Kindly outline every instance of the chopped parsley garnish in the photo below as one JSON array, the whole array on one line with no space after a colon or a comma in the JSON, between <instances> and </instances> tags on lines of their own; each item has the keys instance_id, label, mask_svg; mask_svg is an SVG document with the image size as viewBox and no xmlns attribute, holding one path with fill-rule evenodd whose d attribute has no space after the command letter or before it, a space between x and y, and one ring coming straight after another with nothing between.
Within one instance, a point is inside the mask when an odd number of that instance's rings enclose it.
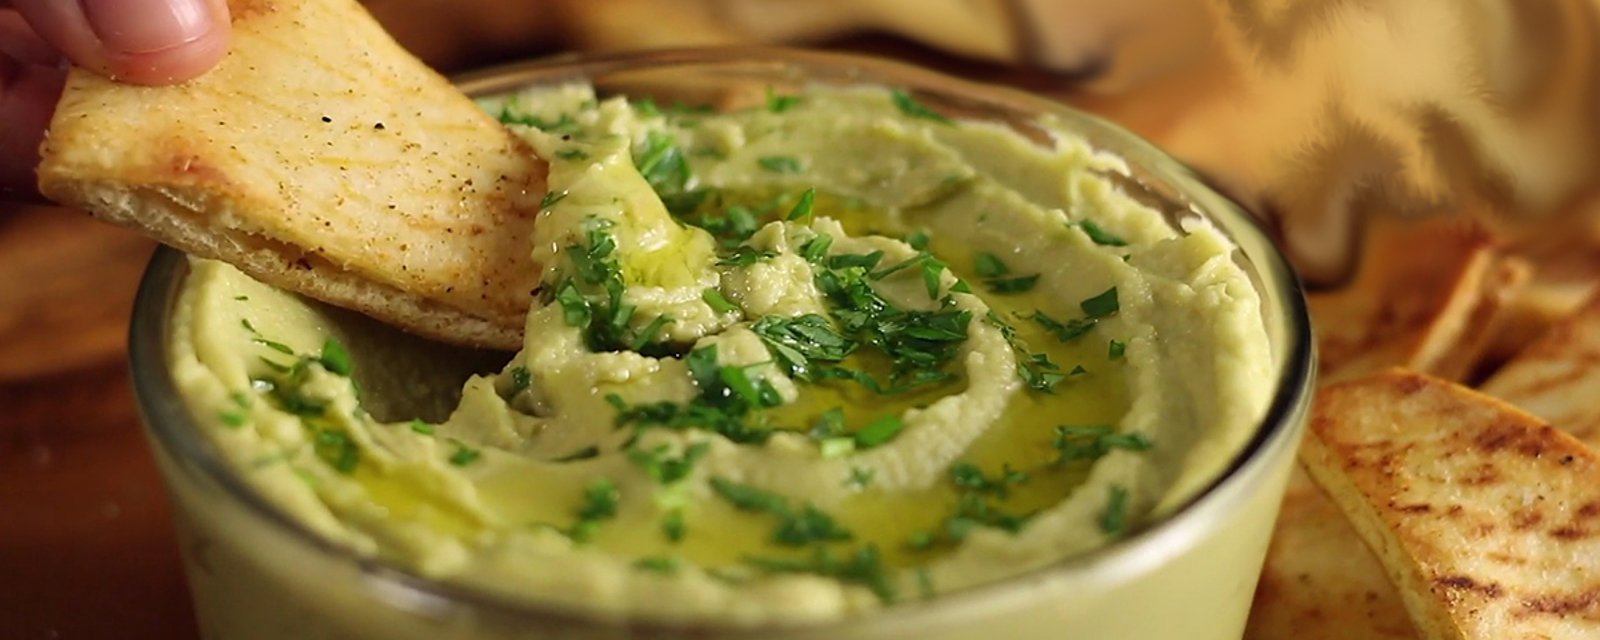
<instances>
[{"instance_id":1,"label":"chopped parsley garnish","mask_svg":"<svg viewBox=\"0 0 1600 640\"><path fill-rule=\"evenodd\" d=\"M868 283L867 266L841 268L832 264L848 256L838 255L829 259L831 269L822 270L815 275L816 283L832 306L831 314L839 325L841 334L862 344L877 348L891 359L891 383L896 384L910 380L920 385L935 383L954 377L939 370L953 358L966 338L971 311L947 309L937 311L903 310L892 305L875 292Z\"/></svg>"},{"instance_id":2,"label":"chopped parsley garnish","mask_svg":"<svg viewBox=\"0 0 1600 640\"><path fill-rule=\"evenodd\" d=\"M770 428L749 425L746 420L754 409L778 406L783 399L772 383L764 378L752 381L747 372L748 366L723 366L718 363L716 345L710 345L693 351L684 359L700 391L699 395L687 405L666 401L628 406L620 396L611 393L606 399L619 411L616 419L618 426L633 424L640 428L660 427L677 430L699 429L715 432L737 443L761 443L770 436Z\"/></svg>"},{"instance_id":3,"label":"chopped parsley garnish","mask_svg":"<svg viewBox=\"0 0 1600 640\"><path fill-rule=\"evenodd\" d=\"M435 426L427 423L420 419L414 419L407 424L411 430L419 434L431 436L435 434Z\"/></svg>"},{"instance_id":4,"label":"chopped parsley garnish","mask_svg":"<svg viewBox=\"0 0 1600 640\"><path fill-rule=\"evenodd\" d=\"M919 229L913 232L906 237L904 241L914 250L921 251L926 250L930 242L930 237L927 231Z\"/></svg>"},{"instance_id":5,"label":"chopped parsley garnish","mask_svg":"<svg viewBox=\"0 0 1600 640\"><path fill-rule=\"evenodd\" d=\"M1118 247L1128 245L1127 241L1105 230L1091 220L1085 219L1078 222L1069 224L1080 229L1096 244L1104 246L1114 246Z\"/></svg>"},{"instance_id":6,"label":"chopped parsley garnish","mask_svg":"<svg viewBox=\"0 0 1600 640\"><path fill-rule=\"evenodd\" d=\"M1112 360L1117 360L1121 359L1125 356L1126 346L1124 342L1112 338L1108 343L1108 358Z\"/></svg>"},{"instance_id":7,"label":"chopped parsley garnish","mask_svg":"<svg viewBox=\"0 0 1600 640\"><path fill-rule=\"evenodd\" d=\"M891 92L891 99L897 108L907 116L932 120L946 124L953 124L949 118L929 108L916 99L903 89L896 89Z\"/></svg>"},{"instance_id":8,"label":"chopped parsley garnish","mask_svg":"<svg viewBox=\"0 0 1600 640\"><path fill-rule=\"evenodd\" d=\"M567 196L568 192L564 191L560 192L554 192L552 191L545 194L541 201L540 210L547 210Z\"/></svg>"},{"instance_id":9,"label":"chopped parsley garnish","mask_svg":"<svg viewBox=\"0 0 1600 640\"><path fill-rule=\"evenodd\" d=\"M644 470L646 474L659 484L666 485L676 483L691 474L697 461L710 452L710 443L700 442L685 448L681 455L674 456L670 452L668 446L664 444L648 450L634 448L629 451L629 459Z\"/></svg>"},{"instance_id":10,"label":"chopped parsley garnish","mask_svg":"<svg viewBox=\"0 0 1600 640\"><path fill-rule=\"evenodd\" d=\"M975 258L975 271L977 275L984 279L985 286L993 293L1006 294L1024 292L1032 289L1040 278L1039 274L1019 276L1012 276L1009 267L996 255L986 252L979 252Z\"/></svg>"},{"instance_id":11,"label":"chopped parsley garnish","mask_svg":"<svg viewBox=\"0 0 1600 640\"><path fill-rule=\"evenodd\" d=\"M457 467L465 466L477 460L481 457L481 452L462 443L457 443L457 449L448 459L449 463Z\"/></svg>"},{"instance_id":12,"label":"chopped parsley garnish","mask_svg":"<svg viewBox=\"0 0 1600 640\"><path fill-rule=\"evenodd\" d=\"M875 470L867 468L857 467L852 467L845 484L849 487L860 489L864 489L870 486L874 480Z\"/></svg>"},{"instance_id":13,"label":"chopped parsley garnish","mask_svg":"<svg viewBox=\"0 0 1600 640\"><path fill-rule=\"evenodd\" d=\"M1058 452L1058 464L1082 460L1092 461L1102 457L1113 449L1123 449L1133 451L1143 451L1152 448L1152 442L1141 433L1118 433L1110 425L1072 426L1063 425L1056 427L1053 445Z\"/></svg>"},{"instance_id":14,"label":"chopped parsley garnish","mask_svg":"<svg viewBox=\"0 0 1600 640\"><path fill-rule=\"evenodd\" d=\"M313 450L318 457L341 473L347 475L354 472L359 463L361 453L359 447L350 437L347 433L329 428L321 428L316 431L313 441Z\"/></svg>"},{"instance_id":15,"label":"chopped parsley garnish","mask_svg":"<svg viewBox=\"0 0 1600 640\"><path fill-rule=\"evenodd\" d=\"M333 337L329 337L325 341L319 360L323 367L328 371L337 375L348 376L353 372L353 363L348 352L340 342Z\"/></svg>"},{"instance_id":16,"label":"chopped parsley garnish","mask_svg":"<svg viewBox=\"0 0 1600 640\"><path fill-rule=\"evenodd\" d=\"M717 262L718 266L748 267L760 261L771 259L777 256L777 253L767 250L762 250L746 245L739 245L730 253L720 258Z\"/></svg>"},{"instance_id":17,"label":"chopped parsley garnish","mask_svg":"<svg viewBox=\"0 0 1600 640\"><path fill-rule=\"evenodd\" d=\"M614 223L604 219L595 218L588 221L582 243L566 246L564 252L572 266L570 276L555 286L553 297L562 307L564 322L581 330L590 351L641 351L651 344L671 319L665 316L656 316L640 330L633 330L631 324L636 308L623 300L625 288L621 267L616 254L617 244L609 230Z\"/></svg>"},{"instance_id":18,"label":"chopped parsley garnish","mask_svg":"<svg viewBox=\"0 0 1600 640\"><path fill-rule=\"evenodd\" d=\"M661 524L661 529L663 534L669 541L678 542L682 540L686 532L686 527L681 509L671 509L663 518Z\"/></svg>"},{"instance_id":19,"label":"chopped parsley garnish","mask_svg":"<svg viewBox=\"0 0 1600 640\"><path fill-rule=\"evenodd\" d=\"M1119 311L1118 289L1114 286L1105 291L1082 301L1079 305L1086 317L1072 319L1065 322L1057 320L1038 310L1032 316L1034 321L1049 331L1061 342L1069 342L1086 334L1095 328L1101 319L1114 315Z\"/></svg>"},{"instance_id":20,"label":"chopped parsley garnish","mask_svg":"<svg viewBox=\"0 0 1600 640\"><path fill-rule=\"evenodd\" d=\"M826 255L833 242L833 238L825 234L819 234L808 240L803 243L800 248L800 254L802 258L811 263L819 263Z\"/></svg>"},{"instance_id":21,"label":"chopped parsley garnish","mask_svg":"<svg viewBox=\"0 0 1600 640\"><path fill-rule=\"evenodd\" d=\"M515 124L532 127L546 132L571 134L577 132L577 122L570 113L562 113L554 122L529 114L513 113L509 105L499 113L498 119L505 124Z\"/></svg>"},{"instance_id":22,"label":"chopped parsley garnish","mask_svg":"<svg viewBox=\"0 0 1600 640\"><path fill-rule=\"evenodd\" d=\"M532 380L530 371L526 366L518 365L510 370L511 379L510 394L514 395L530 388Z\"/></svg>"},{"instance_id":23,"label":"chopped parsley garnish","mask_svg":"<svg viewBox=\"0 0 1600 640\"><path fill-rule=\"evenodd\" d=\"M1108 534L1115 535L1122 533L1127 526L1128 493L1127 489L1120 486L1114 485L1109 488L1106 506L1099 519L1099 524L1102 531Z\"/></svg>"},{"instance_id":24,"label":"chopped parsley garnish","mask_svg":"<svg viewBox=\"0 0 1600 640\"><path fill-rule=\"evenodd\" d=\"M648 132L642 146L635 149L634 159L636 167L656 193L664 196L684 193L692 178L691 168L675 139L670 134L657 130Z\"/></svg>"},{"instance_id":25,"label":"chopped parsley garnish","mask_svg":"<svg viewBox=\"0 0 1600 640\"><path fill-rule=\"evenodd\" d=\"M750 329L761 338L781 366L789 375L798 379L810 381L815 379L813 361L819 362L836 363L841 361L856 349L857 343L842 335L827 318L817 314L806 314L794 317L772 316L761 317Z\"/></svg>"},{"instance_id":26,"label":"chopped parsley garnish","mask_svg":"<svg viewBox=\"0 0 1600 640\"><path fill-rule=\"evenodd\" d=\"M951 478L958 487L1003 499L1008 496L1009 488L1027 482L1029 475L1025 472L1014 470L1007 464L999 475L993 478L988 477L978 466L970 463L957 463L950 468Z\"/></svg>"},{"instance_id":27,"label":"chopped parsley garnish","mask_svg":"<svg viewBox=\"0 0 1600 640\"><path fill-rule=\"evenodd\" d=\"M730 301L716 288L706 288L702 294L702 300L715 312L719 314L742 311L739 307Z\"/></svg>"},{"instance_id":28,"label":"chopped parsley garnish","mask_svg":"<svg viewBox=\"0 0 1600 640\"><path fill-rule=\"evenodd\" d=\"M600 452L598 445L590 445L553 459L556 462L570 462L594 458L598 456Z\"/></svg>"},{"instance_id":29,"label":"chopped parsley garnish","mask_svg":"<svg viewBox=\"0 0 1600 640\"><path fill-rule=\"evenodd\" d=\"M884 567L877 546L868 543L840 557L831 547L823 545L813 546L811 557L802 559L782 558L746 557L745 563L770 573L805 573L834 578L842 582L864 586L875 594L883 602L888 603L896 600L897 592Z\"/></svg>"},{"instance_id":30,"label":"chopped parsley garnish","mask_svg":"<svg viewBox=\"0 0 1600 640\"><path fill-rule=\"evenodd\" d=\"M818 542L833 542L853 539L853 534L836 522L831 516L808 503L796 507L784 496L748 485L735 482L715 476L711 481L711 486L719 496L741 511L767 513L777 518L778 525L773 535L773 542L788 546L802 546Z\"/></svg>"},{"instance_id":31,"label":"chopped parsley garnish","mask_svg":"<svg viewBox=\"0 0 1600 640\"><path fill-rule=\"evenodd\" d=\"M680 569L683 563L681 559L675 556L651 556L638 559L633 564L634 568L664 574L674 574Z\"/></svg>"},{"instance_id":32,"label":"chopped parsley garnish","mask_svg":"<svg viewBox=\"0 0 1600 640\"><path fill-rule=\"evenodd\" d=\"M257 344L282 354L294 356L296 354L292 348L283 343L259 337L255 337L252 341Z\"/></svg>"},{"instance_id":33,"label":"chopped parsley garnish","mask_svg":"<svg viewBox=\"0 0 1600 640\"><path fill-rule=\"evenodd\" d=\"M802 168L799 160L791 156L762 156L757 159L757 164L763 169L770 172L779 173L796 173L800 172Z\"/></svg>"},{"instance_id":34,"label":"chopped parsley garnish","mask_svg":"<svg viewBox=\"0 0 1600 640\"><path fill-rule=\"evenodd\" d=\"M563 149L556 152L555 154L558 159L569 161L587 160L589 157L588 153L580 149ZM547 208L547 206L541 208Z\"/></svg>"},{"instance_id":35,"label":"chopped parsley garnish","mask_svg":"<svg viewBox=\"0 0 1600 640\"><path fill-rule=\"evenodd\" d=\"M234 406L219 412L219 419L226 427L237 428L244 426L247 422L249 415L250 397L242 392L234 392L228 395Z\"/></svg>"},{"instance_id":36,"label":"chopped parsley garnish","mask_svg":"<svg viewBox=\"0 0 1600 640\"><path fill-rule=\"evenodd\" d=\"M777 94L769 85L766 89L766 107L769 112L774 113L782 113L799 104L803 100L799 96L785 95Z\"/></svg>"},{"instance_id":37,"label":"chopped parsley garnish","mask_svg":"<svg viewBox=\"0 0 1600 640\"><path fill-rule=\"evenodd\" d=\"M240 322L241 326L250 333L254 335L259 333L258 331L248 319L241 319Z\"/></svg>"},{"instance_id":38,"label":"chopped parsley garnish","mask_svg":"<svg viewBox=\"0 0 1600 640\"><path fill-rule=\"evenodd\" d=\"M857 431L853 436L856 446L863 449L879 446L888 442L898 435L904 428L904 421L897 415L892 414L883 416Z\"/></svg>"},{"instance_id":39,"label":"chopped parsley garnish","mask_svg":"<svg viewBox=\"0 0 1600 640\"><path fill-rule=\"evenodd\" d=\"M611 480L602 476L594 479L585 488L582 501L576 512L577 520L568 535L575 541L584 542L590 540L601 522L615 518L620 500L620 494Z\"/></svg>"},{"instance_id":40,"label":"chopped parsley garnish","mask_svg":"<svg viewBox=\"0 0 1600 640\"><path fill-rule=\"evenodd\" d=\"M1096 320L1114 315L1118 312L1120 307L1118 297L1117 287L1113 286L1104 292L1080 302L1080 307L1087 317Z\"/></svg>"},{"instance_id":41,"label":"chopped parsley garnish","mask_svg":"<svg viewBox=\"0 0 1600 640\"><path fill-rule=\"evenodd\" d=\"M801 195L797 202L785 216L785 220L790 221L798 221L812 215L815 197L815 188L808 188Z\"/></svg>"}]
</instances>

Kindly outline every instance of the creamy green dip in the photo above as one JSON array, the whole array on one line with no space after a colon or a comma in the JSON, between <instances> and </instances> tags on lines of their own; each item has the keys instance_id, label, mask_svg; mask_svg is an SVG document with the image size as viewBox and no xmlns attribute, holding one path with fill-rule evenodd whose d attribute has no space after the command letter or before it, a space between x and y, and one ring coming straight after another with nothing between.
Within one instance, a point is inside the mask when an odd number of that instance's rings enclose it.
<instances>
[{"instance_id":1,"label":"creamy green dip","mask_svg":"<svg viewBox=\"0 0 1600 640\"><path fill-rule=\"evenodd\" d=\"M472 377L457 394L437 384L447 358L403 354L331 313L212 262L195 261L176 316L171 349L177 380L201 425L252 486L313 530L354 549L431 577L524 598L623 615L746 622L830 620L1010 577L1103 545L1154 520L1218 476L1251 436L1270 395L1270 357L1256 294L1223 235L1200 223L1180 233L1103 178L1121 166L1048 121L1037 123L1056 138L1041 144L996 124L946 120L902 93L872 89L817 89L722 113L606 98L577 86L531 92L486 103L551 162L550 191L528 246L545 270L522 350L498 374ZM399 396L410 413L381 406Z\"/></svg>"}]
</instances>

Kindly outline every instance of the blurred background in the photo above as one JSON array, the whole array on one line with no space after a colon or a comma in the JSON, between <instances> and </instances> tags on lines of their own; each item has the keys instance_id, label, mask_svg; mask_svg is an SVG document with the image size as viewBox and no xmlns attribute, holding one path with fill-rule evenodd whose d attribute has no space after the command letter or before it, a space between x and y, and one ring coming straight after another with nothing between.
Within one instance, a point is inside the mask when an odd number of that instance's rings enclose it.
<instances>
[{"instance_id":1,"label":"blurred background","mask_svg":"<svg viewBox=\"0 0 1600 640\"><path fill-rule=\"evenodd\" d=\"M403 45L446 74L559 52L767 42L861 52L911 61L965 77L1025 88L1104 115L1165 147L1266 221L1310 284L1336 291L1357 273L1376 220L1431 216L1488 233L1498 252L1515 259L1530 332L1580 304L1600 270L1600 227L1591 204L1600 148L1600 64L1596 0L753 0L375 0L365 3ZM194 630L165 502L137 422L125 369L126 318L151 242L72 213L43 207L0 204L0 638L193 638ZM1424 234L1409 250L1427 253L1433 241Z\"/></svg>"}]
</instances>

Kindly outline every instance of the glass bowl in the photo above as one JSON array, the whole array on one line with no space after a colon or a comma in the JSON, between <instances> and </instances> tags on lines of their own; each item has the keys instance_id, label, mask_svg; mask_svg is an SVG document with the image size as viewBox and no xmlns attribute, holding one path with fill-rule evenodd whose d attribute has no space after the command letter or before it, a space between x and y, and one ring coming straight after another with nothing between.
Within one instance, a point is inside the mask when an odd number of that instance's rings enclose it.
<instances>
[{"instance_id":1,"label":"glass bowl","mask_svg":"<svg viewBox=\"0 0 1600 640\"><path fill-rule=\"evenodd\" d=\"M1139 638L1231 639L1240 637L1309 404L1314 356L1301 284L1255 220L1167 155L1121 128L1037 96L955 78L900 63L858 56L772 48L735 48L554 57L482 71L458 79L466 93L483 97L535 85L586 80L602 95L621 93L695 102L765 86L873 84L905 88L939 111L1008 124L1025 135L1043 136L1033 122L1046 113L1086 139L1092 147L1125 159L1127 172L1106 176L1127 193L1164 214L1176 229L1188 218L1205 218L1235 242L1236 260L1257 286L1277 374L1270 407L1249 443L1221 477L1171 514L1105 547L1008 580L896 606L875 614L811 626L755 627L603 619L549 605L539 606L420 577L334 545L280 511L236 476L192 421L172 379L166 346L174 304L187 272L185 257L168 248L157 253L146 271L134 311L129 347L137 399L175 510L181 547L202 633L213 640L267 638L390 639L805 638Z\"/></svg>"}]
</instances>

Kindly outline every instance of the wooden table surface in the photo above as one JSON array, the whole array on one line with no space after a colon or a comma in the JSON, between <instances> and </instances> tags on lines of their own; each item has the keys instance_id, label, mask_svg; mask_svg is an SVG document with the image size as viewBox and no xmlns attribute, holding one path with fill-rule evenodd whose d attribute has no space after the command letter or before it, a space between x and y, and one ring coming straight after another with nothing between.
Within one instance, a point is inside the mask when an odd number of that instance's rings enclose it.
<instances>
[{"instance_id":1,"label":"wooden table surface","mask_svg":"<svg viewBox=\"0 0 1600 640\"><path fill-rule=\"evenodd\" d=\"M169 505L142 432L133 401L126 358L127 325L137 282L155 243L74 212L46 207L0 203L0 639L137 639L188 640L197 636L174 539ZM908 45L873 41L836 43L843 48L907 58L956 73L1062 96L1071 89L1068 79L1000 69L953 60ZM1174 104L1169 95L1126 95L1114 101L1078 95L1070 101L1117 120L1148 137L1157 137L1170 115L1159 106Z\"/></svg>"}]
</instances>

